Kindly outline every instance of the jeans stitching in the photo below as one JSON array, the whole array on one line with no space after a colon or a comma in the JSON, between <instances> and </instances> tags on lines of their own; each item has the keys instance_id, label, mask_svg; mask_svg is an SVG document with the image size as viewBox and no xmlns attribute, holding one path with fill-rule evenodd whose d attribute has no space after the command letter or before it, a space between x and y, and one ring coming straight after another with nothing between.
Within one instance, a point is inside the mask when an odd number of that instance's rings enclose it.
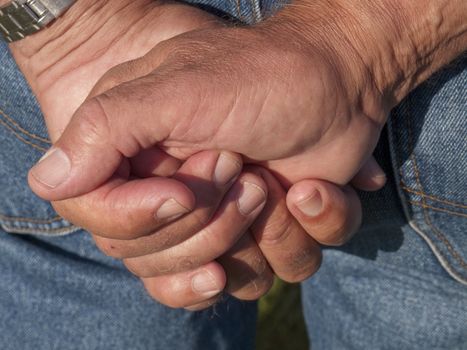
<instances>
[{"instance_id":1,"label":"jeans stitching","mask_svg":"<svg viewBox=\"0 0 467 350\"><path fill-rule=\"evenodd\" d=\"M47 229L33 228L22 228L18 229L17 227L13 227L8 225L2 224L3 229L8 232L10 231L21 230L20 234L21 233L32 234L43 233L54 234L66 232L67 233L71 230L75 230L81 229L78 227L73 225L60 227L60 228Z\"/></svg>"},{"instance_id":2,"label":"jeans stitching","mask_svg":"<svg viewBox=\"0 0 467 350\"><path fill-rule=\"evenodd\" d=\"M259 0L249 0L250 4L253 14L255 21L255 23L257 23L261 21L262 19L260 7Z\"/></svg>"},{"instance_id":3,"label":"jeans stitching","mask_svg":"<svg viewBox=\"0 0 467 350\"><path fill-rule=\"evenodd\" d=\"M241 7L240 0L236 0L236 9L238 14L238 18L242 23L243 21L243 16L241 11Z\"/></svg>"},{"instance_id":4,"label":"jeans stitching","mask_svg":"<svg viewBox=\"0 0 467 350\"><path fill-rule=\"evenodd\" d=\"M422 185L419 171L414 151L410 156L411 161L413 165L414 172L419 192L422 193L421 198L421 203L424 205L421 205L424 217L426 223L445 246L455 259L460 263L461 267L467 270L467 265L460 255L441 231L435 228L429 216L427 209L427 205L425 200L425 196ZM407 126L409 149L414 149L414 146L412 130L411 116L408 110L405 116ZM451 265L446 259L446 264L452 269ZM410 101L410 97L407 98L407 103L411 102ZM408 109L410 111L410 105Z\"/></svg>"},{"instance_id":5,"label":"jeans stitching","mask_svg":"<svg viewBox=\"0 0 467 350\"><path fill-rule=\"evenodd\" d=\"M1 124L11 131L14 135L17 138L22 142L26 144L43 152L46 152L47 150L46 148L39 146L29 141L24 138L15 130L8 124L4 121L0 119L0 124Z\"/></svg>"},{"instance_id":6,"label":"jeans stitching","mask_svg":"<svg viewBox=\"0 0 467 350\"><path fill-rule=\"evenodd\" d=\"M413 201L409 200L408 202L414 205L430 209L437 211L444 212L457 216L462 217L466 217L467 219L467 214L461 213L462 212L457 212L442 208L431 206L418 201Z\"/></svg>"},{"instance_id":7,"label":"jeans stitching","mask_svg":"<svg viewBox=\"0 0 467 350\"><path fill-rule=\"evenodd\" d=\"M402 183L401 182L401 186L403 190L416 195L423 196L434 201L436 201L445 204L455 207L465 209L463 208L467 209L467 205L464 205L459 203L448 201L432 195L429 195L425 193L417 191L408 187Z\"/></svg>"},{"instance_id":8,"label":"jeans stitching","mask_svg":"<svg viewBox=\"0 0 467 350\"><path fill-rule=\"evenodd\" d=\"M50 144L50 141L32 133L28 131L23 128L10 117L0 108L0 115L4 117L8 121L13 125L10 125L6 122L0 118L0 123L8 129L22 142L32 147L44 152L48 150L47 149L31 142L18 133L18 130L31 138L45 143ZM11 226L11 222L24 222L36 224L50 224L62 220L62 218L58 216L48 219L38 219L23 217L13 217L1 214L0 215L0 220L3 220L3 224L9 229L15 229L15 227ZM69 226L65 226L60 228L54 229L49 229L45 231L55 230L53 232L62 229L69 228ZM45 232L43 229L41 232Z\"/></svg>"},{"instance_id":9,"label":"jeans stitching","mask_svg":"<svg viewBox=\"0 0 467 350\"><path fill-rule=\"evenodd\" d=\"M447 243L446 245L448 249L452 253L454 257L459 263L463 269L467 271L467 264L463 259L452 246L447 240L448 245ZM433 230L438 237L445 237L443 233L431 223L431 220L429 220L428 224ZM451 246L451 250L450 248Z\"/></svg>"},{"instance_id":10,"label":"jeans stitching","mask_svg":"<svg viewBox=\"0 0 467 350\"><path fill-rule=\"evenodd\" d=\"M20 126L14 119L10 117L1 109L0 110L0 115L1 115L9 121L14 126L20 131L34 139L35 139L48 144L51 144L50 140L43 138L39 136L28 131Z\"/></svg>"},{"instance_id":11,"label":"jeans stitching","mask_svg":"<svg viewBox=\"0 0 467 350\"><path fill-rule=\"evenodd\" d=\"M23 217L16 217L8 216L1 214L0 215L0 220L11 221L26 222L30 223L43 224L47 224L58 221L62 220L61 216L56 216L52 218L48 219L39 219Z\"/></svg>"}]
</instances>

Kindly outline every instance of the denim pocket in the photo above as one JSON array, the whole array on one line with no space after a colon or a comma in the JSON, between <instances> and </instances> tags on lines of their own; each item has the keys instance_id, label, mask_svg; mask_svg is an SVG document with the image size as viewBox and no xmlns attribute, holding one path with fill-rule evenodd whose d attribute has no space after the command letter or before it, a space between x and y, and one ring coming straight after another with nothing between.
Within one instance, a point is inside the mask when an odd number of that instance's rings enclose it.
<instances>
[{"instance_id":1,"label":"denim pocket","mask_svg":"<svg viewBox=\"0 0 467 350\"><path fill-rule=\"evenodd\" d=\"M1 147L0 158L0 225L6 232L56 235L69 233L78 230L73 225L59 217L49 202L42 200L33 194L27 183L27 173L29 169L45 152L50 146L44 121L39 107L32 93L10 54L7 45L0 41L0 143Z\"/></svg>"},{"instance_id":2,"label":"denim pocket","mask_svg":"<svg viewBox=\"0 0 467 350\"><path fill-rule=\"evenodd\" d=\"M397 172L400 195L405 208L406 214L413 229L425 239L444 268L458 281L467 284L467 113L467 59L463 58L437 74L410 94L393 112L388 124L393 162Z\"/></svg>"}]
</instances>

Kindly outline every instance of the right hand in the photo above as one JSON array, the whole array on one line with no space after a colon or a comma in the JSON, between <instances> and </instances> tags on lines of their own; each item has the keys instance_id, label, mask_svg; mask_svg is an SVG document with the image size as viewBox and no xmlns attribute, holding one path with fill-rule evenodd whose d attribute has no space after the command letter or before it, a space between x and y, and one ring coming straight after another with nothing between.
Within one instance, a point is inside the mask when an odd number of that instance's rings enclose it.
<instances>
[{"instance_id":1,"label":"right hand","mask_svg":"<svg viewBox=\"0 0 467 350\"><path fill-rule=\"evenodd\" d=\"M172 307L184 307L190 310L202 309L217 301L223 291L244 300L254 300L265 294L271 285L274 274L289 282L299 282L316 272L321 262L320 244L337 245L345 243L359 227L361 216L361 207L356 193L349 187L342 189L325 181L307 180L297 184L289 191L288 197L276 179L265 169L258 167L247 167L223 199L212 219L208 203L219 203L221 194L210 186L214 183L209 174L215 174L214 166L217 152L207 151L190 157L173 176L192 190L199 201L195 209L181 218L160 228L151 234L131 239L131 235L138 231L130 228L125 240L94 235L98 247L108 255L122 259L127 267L142 280L150 295L159 301ZM240 189L245 181L252 183L268 193L267 200L261 212L257 210L246 216L239 211L238 196L245 192ZM99 217L106 217L117 226L120 214L114 211L96 212ZM211 282L210 289L204 291L199 289L196 282L202 275ZM152 162L146 162L138 168L141 176L152 176L156 172L143 170ZM86 215L72 219L92 224L93 219ZM108 226L105 236L111 236L115 228ZM249 228L247 235L242 234L255 217L255 221ZM184 241L176 245L180 238Z\"/></svg>"}]
</instances>

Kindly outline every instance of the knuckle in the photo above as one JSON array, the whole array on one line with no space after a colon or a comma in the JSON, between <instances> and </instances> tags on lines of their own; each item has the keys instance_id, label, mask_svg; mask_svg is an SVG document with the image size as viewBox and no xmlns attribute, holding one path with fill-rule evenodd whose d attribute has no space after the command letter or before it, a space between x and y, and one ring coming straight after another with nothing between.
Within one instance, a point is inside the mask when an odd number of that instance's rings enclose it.
<instances>
[{"instance_id":1,"label":"knuckle","mask_svg":"<svg viewBox=\"0 0 467 350\"><path fill-rule=\"evenodd\" d=\"M269 266L266 260L262 254L258 251L257 251L248 258L251 267L255 272L257 276L265 276L267 277L271 272L269 268Z\"/></svg>"},{"instance_id":2,"label":"knuckle","mask_svg":"<svg viewBox=\"0 0 467 350\"><path fill-rule=\"evenodd\" d=\"M296 227L293 222L289 214L285 212L281 211L280 213L277 213L268 220L265 224L262 231L261 236L261 243L268 245L276 245L281 243L288 238Z\"/></svg>"},{"instance_id":3,"label":"knuckle","mask_svg":"<svg viewBox=\"0 0 467 350\"><path fill-rule=\"evenodd\" d=\"M245 288L245 290L240 298L244 300L256 300L260 298L266 294L271 288L273 284L274 280L272 273L263 274L255 278L250 280L248 285Z\"/></svg>"},{"instance_id":4,"label":"knuckle","mask_svg":"<svg viewBox=\"0 0 467 350\"><path fill-rule=\"evenodd\" d=\"M83 103L75 114L79 120L78 125L82 132L79 134L84 136L82 141L88 144L94 144L104 142L108 142L107 136L110 134L110 121L109 116L104 107L104 103L102 101L104 95L101 95L94 98L90 99Z\"/></svg>"},{"instance_id":5,"label":"knuckle","mask_svg":"<svg viewBox=\"0 0 467 350\"><path fill-rule=\"evenodd\" d=\"M180 243L181 239L175 234L171 231L161 231L156 234L151 236L150 242L148 242L150 245L150 251L156 253L172 247L179 243ZM149 249L146 250L149 251Z\"/></svg>"},{"instance_id":6,"label":"knuckle","mask_svg":"<svg viewBox=\"0 0 467 350\"><path fill-rule=\"evenodd\" d=\"M175 270L178 272L193 270L201 266L200 263L199 259L196 258L192 256L182 256L177 259L176 268Z\"/></svg>"},{"instance_id":7,"label":"knuckle","mask_svg":"<svg viewBox=\"0 0 467 350\"><path fill-rule=\"evenodd\" d=\"M256 300L268 292L272 286L274 280L274 276L268 264L261 254L255 253L254 255L250 255L243 259L249 267L235 273L235 276L230 276L236 280L232 282L231 289L233 289L236 297L243 300Z\"/></svg>"},{"instance_id":8,"label":"knuckle","mask_svg":"<svg viewBox=\"0 0 467 350\"><path fill-rule=\"evenodd\" d=\"M291 283L295 283L300 282L308 278L318 271L321 265L322 259L322 255L319 249L315 247L308 247L285 257L288 262L287 269L282 271L277 272L278 276L285 281Z\"/></svg>"}]
</instances>

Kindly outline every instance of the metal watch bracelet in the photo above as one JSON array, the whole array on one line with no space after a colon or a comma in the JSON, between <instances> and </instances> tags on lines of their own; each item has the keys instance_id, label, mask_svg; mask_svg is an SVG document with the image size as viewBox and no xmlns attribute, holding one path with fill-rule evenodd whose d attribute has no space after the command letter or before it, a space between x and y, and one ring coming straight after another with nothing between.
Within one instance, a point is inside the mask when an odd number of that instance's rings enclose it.
<instances>
[{"instance_id":1,"label":"metal watch bracelet","mask_svg":"<svg viewBox=\"0 0 467 350\"><path fill-rule=\"evenodd\" d=\"M36 33L62 14L76 1L74 0L13 0L12 2L0 8L0 32L8 43L9 42L20 40L29 35Z\"/></svg>"}]
</instances>

